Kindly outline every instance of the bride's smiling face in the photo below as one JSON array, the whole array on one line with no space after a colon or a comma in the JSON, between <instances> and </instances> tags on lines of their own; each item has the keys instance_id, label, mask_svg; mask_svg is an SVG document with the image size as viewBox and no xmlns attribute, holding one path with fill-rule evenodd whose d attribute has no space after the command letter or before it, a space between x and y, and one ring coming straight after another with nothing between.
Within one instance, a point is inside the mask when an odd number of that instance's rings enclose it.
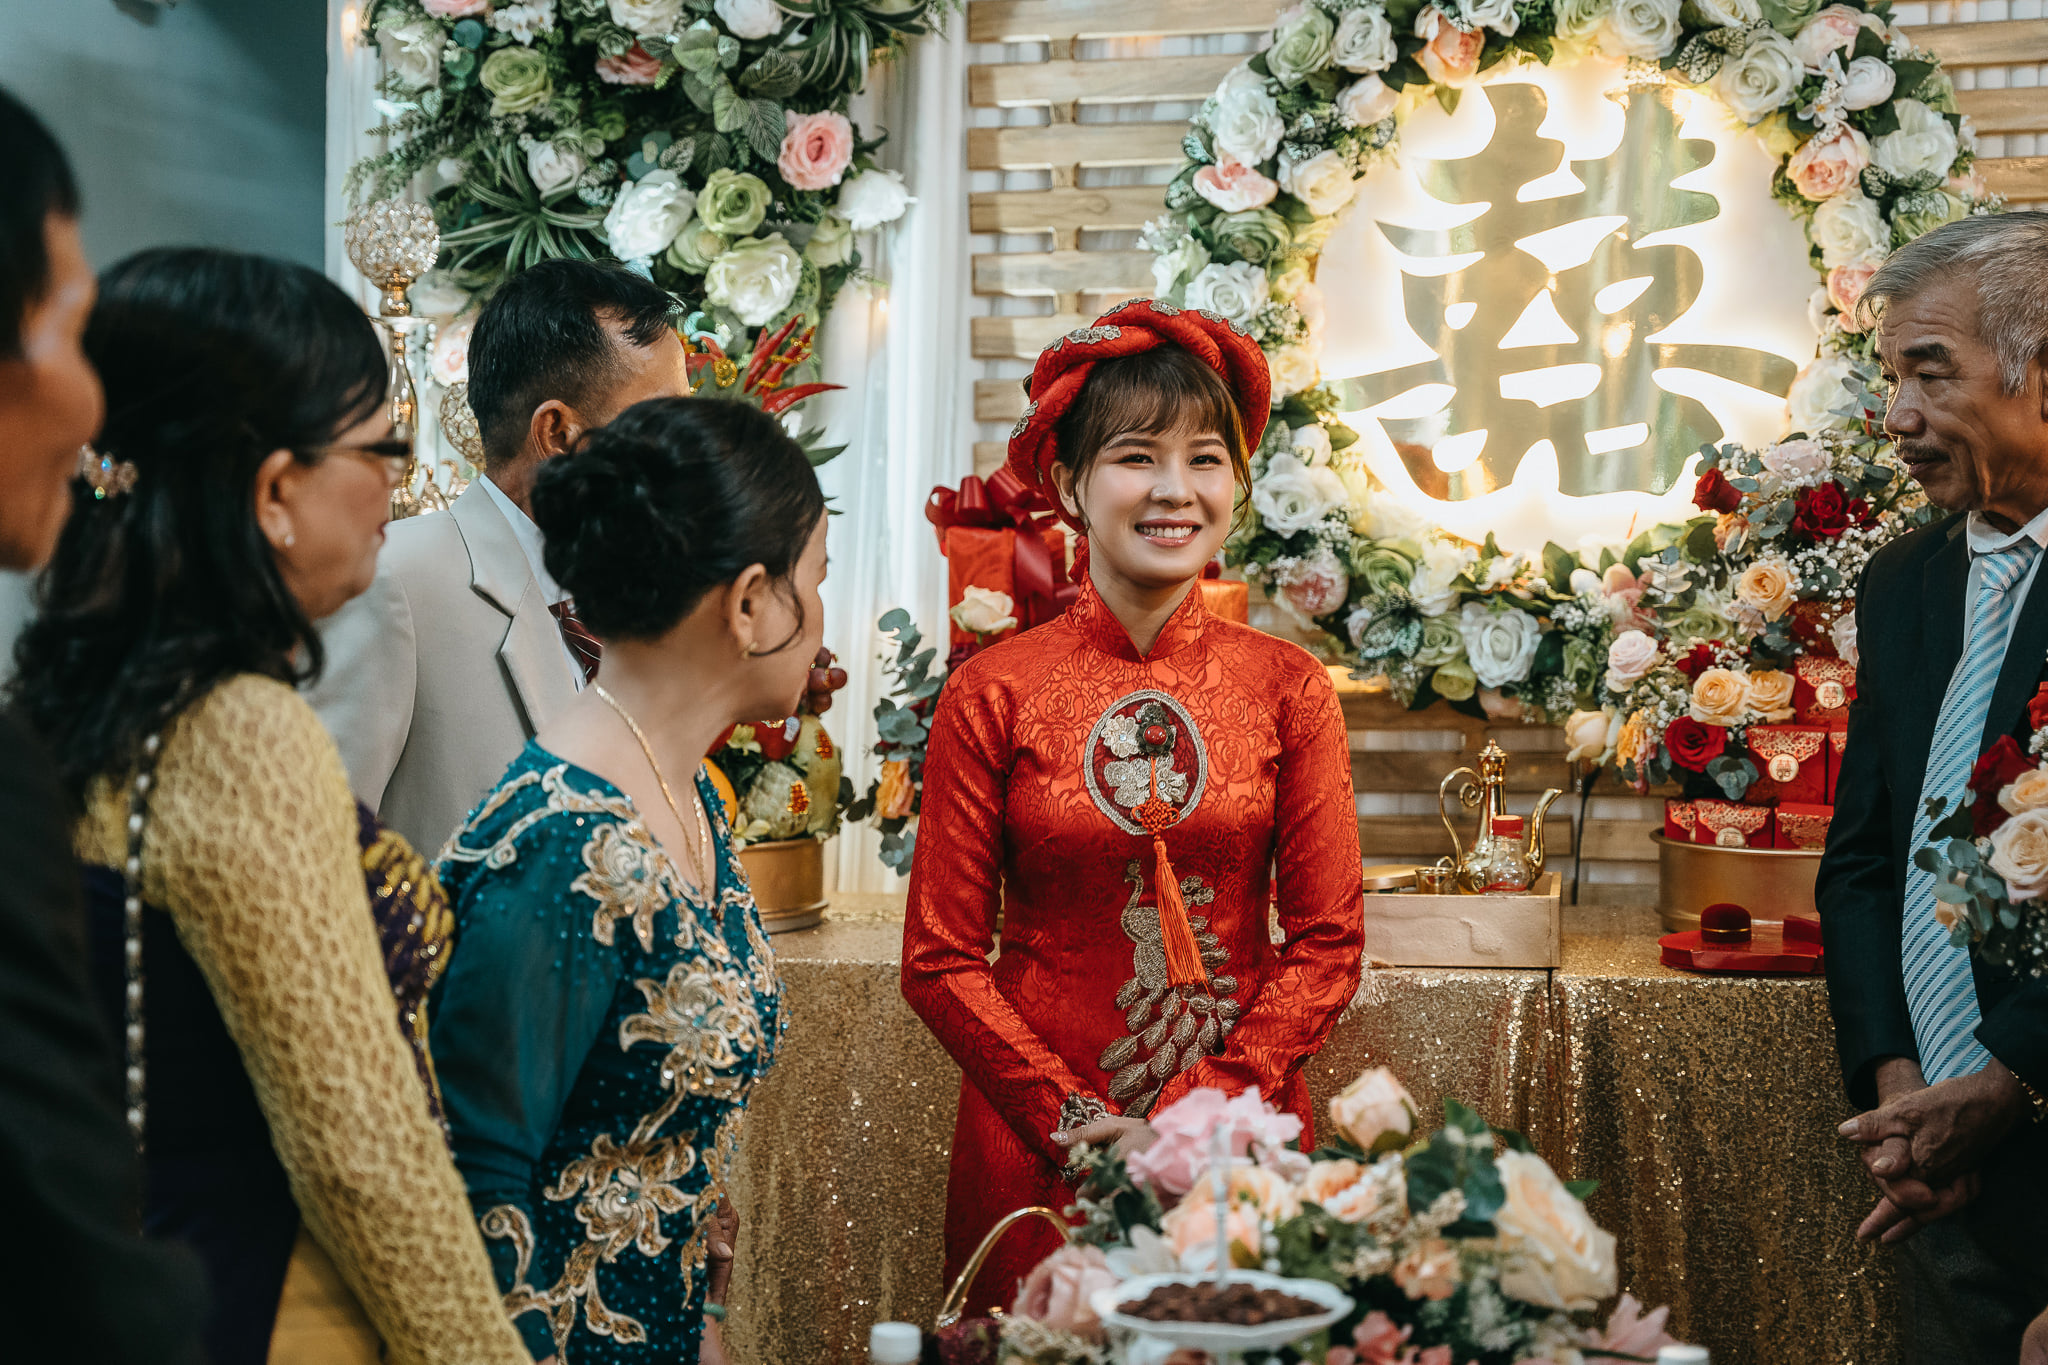
<instances>
[{"instance_id":1,"label":"bride's smiling face","mask_svg":"<svg viewBox=\"0 0 2048 1365\"><path fill-rule=\"evenodd\" d=\"M1062 464L1052 471L1063 500L1085 523L1093 563L1140 588L1164 588L1196 577L1221 548L1231 526L1236 478L1227 437L1197 421L1160 432L1130 430L1113 434L1101 445L1078 476Z\"/></svg>"}]
</instances>

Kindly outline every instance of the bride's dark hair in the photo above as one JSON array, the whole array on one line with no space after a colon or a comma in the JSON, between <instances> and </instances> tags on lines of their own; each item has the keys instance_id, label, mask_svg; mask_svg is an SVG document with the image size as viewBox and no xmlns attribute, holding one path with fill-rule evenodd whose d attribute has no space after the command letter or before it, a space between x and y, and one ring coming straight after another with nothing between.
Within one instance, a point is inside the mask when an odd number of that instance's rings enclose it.
<instances>
[{"instance_id":1,"label":"bride's dark hair","mask_svg":"<svg viewBox=\"0 0 2048 1365\"><path fill-rule=\"evenodd\" d=\"M374 327L342 290L309 267L219 249L148 249L107 270L85 336L85 349L106 387L107 415L97 448L137 469L133 492L101 499L82 480L73 484L73 513L37 589L38 614L17 643L13 699L55 754L67 786L77 796L94 775L124 772L138 758L142 741L225 678L247 672L296 683L318 672L322 656L317 633L284 583L254 514L256 470L279 447L308 465L320 462L323 447L377 410L386 396L387 368Z\"/></svg>"}]
</instances>

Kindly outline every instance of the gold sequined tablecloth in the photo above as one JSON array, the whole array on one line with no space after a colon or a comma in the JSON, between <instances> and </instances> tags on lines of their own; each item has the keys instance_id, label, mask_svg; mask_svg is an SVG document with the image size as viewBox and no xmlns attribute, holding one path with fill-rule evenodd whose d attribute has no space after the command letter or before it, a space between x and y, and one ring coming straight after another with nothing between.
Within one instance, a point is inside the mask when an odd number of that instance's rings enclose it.
<instances>
[{"instance_id":1,"label":"gold sequined tablecloth","mask_svg":"<svg viewBox=\"0 0 2048 1365\"><path fill-rule=\"evenodd\" d=\"M1849 1112L1836 1072L1824 985L1813 980L1703 978L1657 966L1654 913L1641 910L1569 919L1562 971L1380 969L1381 1002L1351 1010L1307 1070L1317 1107L1367 1065L1391 1065L1431 1115L1445 1095L1465 1099L1496 1123L1521 1129L1568 1176L1600 1179L1592 1210L1619 1237L1623 1285L1648 1302L1673 1304L1675 1330L1712 1348L1716 1365L1882 1365L1895 1359L1890 1285L1881 1257L1853 1243L1853 1228L1873 1199L1833 1127ZM884 1319L929 1323L938 1309L944 1194L959 1072L899 997L900 897L840 897L824 927L774 939L793 1020L779 1062L754 1095L734 1193L744 1220L726 1341L740 1365L805 1365L864 1361L868 1326Z\"/></svg>"}]
</instances>

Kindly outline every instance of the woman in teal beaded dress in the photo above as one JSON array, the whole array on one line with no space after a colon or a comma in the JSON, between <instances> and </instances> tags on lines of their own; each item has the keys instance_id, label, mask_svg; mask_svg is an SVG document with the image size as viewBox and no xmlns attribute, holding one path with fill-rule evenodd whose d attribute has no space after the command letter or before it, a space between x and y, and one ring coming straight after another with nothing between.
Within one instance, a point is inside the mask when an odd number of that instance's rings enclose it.
<instances>
[{"instance_id":1,"label":"woman in teal beaded dress","mask_svg":"<svg viewBox=\"0 0 2048 1365\"><path fill-rule=\"evenodd\" d=\"M731 1253L718 1217L752 1086L771 1062L786 1019L772 955L701 758L732 723L794 711L820 640L826 536L823 497L803 451L758 409L724 401L669 398L640 403L542 470L532 496L550 573L572 594L575 614L604 645L598 678L561 716L548 719L442 852L437 868L454 905L459 952L432 1000L432 1038L454 1149L510 1311L536 1360L723 1364L713 1272Z\"/></svg>"}]
</instances>

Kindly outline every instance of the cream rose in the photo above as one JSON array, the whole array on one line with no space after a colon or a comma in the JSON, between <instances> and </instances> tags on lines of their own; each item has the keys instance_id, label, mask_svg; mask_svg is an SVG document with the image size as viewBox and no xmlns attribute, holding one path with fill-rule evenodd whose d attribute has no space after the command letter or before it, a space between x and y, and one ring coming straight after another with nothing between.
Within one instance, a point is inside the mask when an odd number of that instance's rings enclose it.
<instances>
[{"instance_id":1,"label":"cream rose","mask_svg":"<svg viewBox=\"0 0 2048 1365\"><path fill-rule=\"evenodd\" d=\"M1802 26L1791 42L1803 65L1817 72L1823 69L1830 53L1853 51L1860 27L1860 11L1843 4L1832 4L1820 10Z\"/></svg>"},{"instance_id":2,"label":"cream rose","mask_svg":"<svg viewBox=\"0 0 2048 1365\"><path fill-rule=\"evenodd\" d=\"M1617 0L1609 12L1598 45L1611 55L1649 59L1661 58L1672 50L1681 34L1680 0Z\"/></svg>"},{"instance_id":3,"label":"cream rose","mask_svg":"<svg viewBox=\"0 0 2048 1365\"><path fill-rule=\"evenodd\" d=\"M2015 815L1990 835L1991 852L1988 862L1989 869L2006 882L2008 896L2015 901L2029 901L2048 894L2048 809L2030 809Z\"/></svg>"},{"instance_id":4,"label":"cream rose","mask_svg":"<svg viewBox=\"0 0 2048 1365\"><path fill-rule=\"evenodd\" d=\"M953 606L949 615L954 624L966 632L981 636L993 635L1013 628L1018 624L1012 597L1001 592L970 585L963 589L962 600Z\"/></svg>"},{"instance_id":5,"label":"cream rose","mask_svg":"<svg viewBox=\"0 0 2048 1365\"><path fill-rule=\"evenodd\" d=\"M440 80L444 30L423 18L400 22L385 21L377 26L376 35L380 54L387 69L409 88L422 89L437 86Z\"/></svg>"},{"instance_id":6,"label":"cream rose","mask_svg":"<svg viewBox=\"0 0 2048 1365\"><path fill-rule=\"evenodd\" d=\"M1787 176L1804 197L1815 202L1823 202L1856 186L1862 170L1870 164L1870 144L1861 132L1845 123L1816 134L1794 153L1786 167Z\"/></svg>"},{"instance_id":7,"label":"cream rose","mask_svg":"<svg viewBox=\"0 0 2048 1365\"><path fill-rule=\"evenodd\" d=\"M828 215L818 223L804 249L805 258L822 269L847 263L853 255L853 234L849 224L839 217Z\"/></svg>"},{"instance_id":8,"label":"cream rose","mask_svg":"<svg viewBox=\"0 0 2048 1365\"><path fill-rule=\"evenodd\" d=\"M1397 59L1398 52L1392 30L1383 10L1375 4L1347 11L1337 24L1331 46L1331 60L1339 67L1355 73L1374 73L1385 69Z\"/></svg>"},{"instance_id":9,"label":"cream rose","mask_svg":"<svg viewBox=\"0 0 2048 1365\"><path fill-rule=\"evenodd\" d=\"M1316 352L1311 346L1298 344L1271 351L1267 356L1272 389L1271 402L1276 406L1292 395L1314 387L1320 374Z\"/></svg>"},{"instance_id":10,"label":"cream rose","mask_svg":"<svg viewBox=\"0 0 2048 1365\"><path fill-rule=\"evenodd\" d=\"M1416 1116L1416 1106L1411 1094L1387 1067L1367 1069L1329 1103L1331 1122L1359 1148L1371 1152L1383 1137L1398 1142L1412 1134Z\"/></svg>"},{"instance_id":11,"label":"cream rose","mask_svg":"<svg viewBox=\"0 0 2048 1365\"><path fill-rule=\"evenodd\" d=\"M1812 434L1827 430L1845 428L1850 425L1848 419L1836 415L1836 410L1850 405L1850 396L1844 384L1853 377L1853 367L1849 357L1841 355L1819 356L1800 371L1787 395L1791 429Z\"/></svg>"},{"instance_id":12,"label":"cream rose","mask_svg":"<svg viewBox=\"0 0 2048 1365\"><path fill-rule=\"evenodd\" d=\"M1476 553L1469 548L1446 539L1436 539L1426 544L1419 564L1410 583L1410 593L1418 607L1427 618L1448 613L1456 604L1459 594L1457 580L1468 571L1476 560Z\"/></svg>"},{"instance_id":13,"label":"cream rose","mask_svg":"<svg viewBox=\"0 0 2048 1365\"><path fill-rule=\"evenodd\" d=\"M1794 602L1795 581L1789 565L1784 560L1772 558L1757 561L1744 570L1735 582L1734 589L1737 600L1756 610L1768 621L1778 620Z\"/></svg>"},{"instance_id":14,"label":"cream rose","mask_svg":"<svg viewBox=\"0 0 2048 1365\"><path fill-rule=\"evenodd\" d=\"M867 231L902 217L910 201L902 175L894 170L867 169L846 179L841 185L836 207L839 216L846 220L854 231Z\"/></svg>"},{"instance_id":15,"label":"cream rose","mask_svg":"<svg viewBox=\"0 0 2048 1365\"><path fill-rule=\"evenodd\" d=\"M1192 235L1181 237L1170 249L1154 256L1151 267L1153 275L1156 296L1163 297L1173 292L1184 281L1190 279L1209 263L1210 254L1206 247Z\"/></svg>"},{"instance_id":16,"label":"cream rose","mask_svg":"<svg viewBox=\"0 0 2048 1365\"><path fill-rule=\"evenodd\" d=\"M772 0L716 0L714 11L732 33L739 38L757 40L771 37L778 33L785 20L785 15Z\"/></svg>"},{"instance_id":17,"label":"cream rose","mask_svg":"<svg viewBox=\"0 0 2048 1365\"><path fill-rule=\"evenodd\" d=\"M1502 1291L1514 1299L1557 1310L1585 1312L1616 1293L1615 1238L1594 1224L1583 1204L1564 1187L1547 1163L1534 1154L1509 1150L1495 1158L1506 1199L1493 1222L1513 1254L1500 1282Z\"/></svg>"},{"instance_id":18,"label":"cream rose","mask_svg":"<svg viewBox=\"0 0 2048 1365\"><path fill-rule=\"evenodd\" d=\"M1610 706L1595 710L1573 711L1564 726L1568 762L1602 763L1612 754L1622 726L1622 717L1616 708Z\"/></svg>"},{"instance_id":19,"label":"cream rose","mask_svg":"<svg viewBox=\"0 0 2048 1365\"><path fill-rule=\"evenodd\" d=\"M1831 467L1831 461L1825 449L1819 442L1809 439L1786 440L1767 448L1759 458L1765 472L1787 485L1798 487L1812 486L1827 477Z\"/></svg>"},{"instance_id":20,"label":"cream rose","mask_svg":"<svg viewBox=\"0 0 2048 1365\"><path fill-rule=\"evenodd\" d=\"M1875 107L1893 96L1896 83L1896 73L1889 63L1877 56L1857 57L1850 62L1844 74L1840 99L1844 107L1852 111Z\"/></svg>"},{"instance_id":21,"label":"cream rose","mask_svg":"<svg viewBox=\"0 0 2048 1365\"><path fill-rule=\"evenodd\" d=\"M1476 678L1481 687L1494 688L1526 680L1541 636L1541 626L1534 616L1518 607L1496 612L1481 602L1467 602L1460 612L1459 627Z\"/></svg>"},{"instance_id":22,"label":"cream rose","mask_svg":"<svg viewBox=\"0 0 2048 1365\"><path fill-rule=\"evenodd\" d=\"M1268 300L1268 281L1263 267L1249 262L1240 261L1226 264L1212 262L1195 275L1186 290L1186 307L1213 312L1242 326L1247 325Z\"/></svg>"},{"instance_id":23,"label":"cream rose","mask_svg":"<svg viewBox=\"0 0 2048 1365\"><path fill-rule=\"evenodd\" d=\"M1321 216L1337 213L1351 201L1356 187L1350 162L1335 149L1326 149L1304 160L1284 158L1280 161L1278 182L1281 188L1299 199L1311 213Z\"/></svg>"},{"instance_id":24,"label":"cream rose","mask_svg":"<svg viewBox=\"0 0 2048 1365\"><path fill-rule=\"evenodd\" d=\"M1440 9L1432 5L1422 9L1417 17L1414 32L1426 45L1414 55L1432 82L1445 85L1460 86L1474 79L1485 36L1477 31L1465 32L1454 26Z\"/></svg>"},{"instance_id":25,"label":"cream rose","mask_svg":"<svg viewBox=\"0 0 2048 1365\"><path fill-rule=\"evenodd\" d=\"M1791 43L1773 29L1763 28L1752 34L1742 53L1725 62L1713 80L1714 89L1744 123L1754 124L1776 111L1790 99L1804 77L1803 67Z\"/></svg>"},{"instance_id":26,"label":"cream rose","mask_svg":"<svg viewBox=\"0 0 2048 1365\"><path fill-rule=\"evenodd\" d=\"M1766 723L1777 724L1789 720L1794 714L1793 698L1795 683L1794 675L1782 671L1758 669L1751 672L1747 679L1749 707Z\"/></svg>"},{"instance_id":27,"label":"cream rose","mask_svg":"<svg viewBox=\"0 0 2048 1365\"><path fill-rule=\"evenodd\" d=\"M1193 189L1205 200L1226 213L1243 212L1263 207L1277 196L1280 186L1252 166L1225 154L1216 164L1202 167L1192 179Z\"/></svg>"},{"instance_id":28,"label":"cream rose","mask_svg":"<svg viewBox=\"0 0 2048 1365\"><path fill-rule=\"evenodd\" d=\"M1638 628L1619 632L1609 646L1606 685L1610 691L1625 692L1654 666L1660 654L1660 647L1652 636Z\"/></svg>"},{"instance_id":29,"label":"cream rose","mask_svg":"<svg viewBox=\"0 0 2048 1365\"><path fill-rule=\"evenodd\" d=\"M583 174L587 163L579 147L570 142L534 141L527 149L527 167L530 179L542 194L546 195L574 184Z\"/></svg>"},{"instance_id":30,"label":"cream rose","mask_svg":"<svg viewBox=\"0 0 2048 1365\"><path fill-rule=\"evenodd\" d=\"M1743 674L1727 668L1711 668L1702 672L1693 684L1689 711L1693 719L1703 724L1727 727L1741 724L1748 704L1748 687Z\"/></svg>"},{"instance_id":31,"label":"cream rose","mask_svg":"<svg viewBox=\"0 0 2048 1365\"><path fill-rule=\"evenodd\" d=\"M2048 770L2034 769L2022 773L2000 792L1997 799L2000 806L2010 814L2017 815L2028 811L2048 807Z\"/></svg>"},{"instance_id":32,"label":"cream rose","mask_svg":"<svg viewBox=\"0 0 2048 1365\"><path fill-rule=\"evenodd\" d=\"M1213 143L1220 159L1226 156L1253 168L1274 155L1286 128L1275 101L1265 88L1265 79L1242 65L1232 70L1219 85L1209 120Z\"/></svg>"},{"instance_id":33,"label":"cream rose","mask_svg":"<svg viewBox=\"0 0 2048 1365\"><path fill-rule=\"evenodd\" d=\"M1903 181L1929 176L1936 183L1946 179L1959 151L1959 143L1955 130L1944 115L1918 100L1902 99L1892 105L1899 124L1898 130L1876 138L1872 144L1872 163L1895 179Z\"/></svg>"},{"instance_id":34,"label":"cream rose","mask_svg":"<svg viewBox=\"0 0 2048 1365\"><path fill-rule=\"evenodd\" d=\"M1342 89L1337 96L1337 108L1340 121L1350 127L1371 127L1391 116L1399 102L1399 91L1391 90L1378 75L1368 75Z\"/></svg>"},{"instance_id":35,"label":"cream rose","mask_svg":"<svg viewBox=\"0 0 2048 1365\"><path fill-rule=\"evenodd\" d=\"M1270 459L1265 474L1253 485L1251 503L1267 529L1280 536L1287 536L1314 526L1341 506L1341 498L1333 502L1324 486L1314 477L1315 473L1290 452L1275 455Z\"/></svg>"},{"instance_id":36,"label":"cream rose","mask_svg":"<svg viewBox=\"0 0 2048 1365\"><path fill-rule=\"evenodd\" d=\"M609 0L608 9L614 23L639 36L664 36L674 32L681 15L682 0Z\"/></svg>"},{"instance_id":37,"label":"cream rose","mask_svg":"<svg viewBox=\"0 0 2048 1365\"><path fill-rule=\"evenodd\" d=\"M1861 263L1881 263L1888 250L1891 233L1876 202L1863 195L1859 189L1852 188L1822 203L1815 211L1812 224L1813 237L1821 249L1824 268Z\"/></svg>"},{"instance_id":38,"label":"cream rose","mask_svg":"<svg viewBox=\"0 0 2048 1365\"><path fill-rule=\"evenodd\" d=\"M718 256L706 270L706 298L714 304L732 310L747 327L760 327L788 307L802 280L802 258L779 232L764 238L742 240Z\"/></svg>"},{"instance_id":39,"label":"cream rose","mask_svg":"<svg viewBox=\"0 0 2048 1365\"><path fill-rule=\"evenodd\" d=\"M622 260L647 259L665 250L691 216L697 196L683 184L675 171L655 169L622 189L603 222L606 239L614 254Z\"/></svg>"}]
</instances>

